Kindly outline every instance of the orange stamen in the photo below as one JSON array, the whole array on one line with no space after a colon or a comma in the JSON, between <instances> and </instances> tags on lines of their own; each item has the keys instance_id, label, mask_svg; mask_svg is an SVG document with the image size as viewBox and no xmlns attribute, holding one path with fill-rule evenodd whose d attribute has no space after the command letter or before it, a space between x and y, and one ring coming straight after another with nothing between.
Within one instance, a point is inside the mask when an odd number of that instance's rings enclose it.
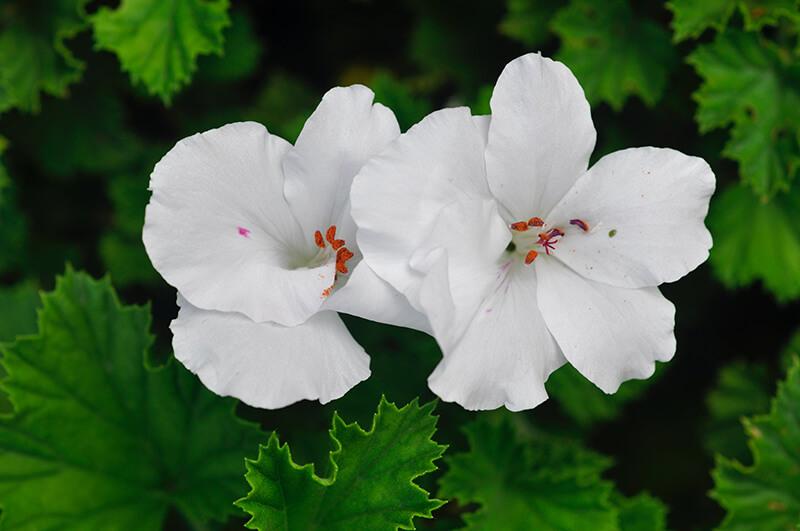
<instances>
[{"instance_id":1,"label":"orange stamen","mask_svg":"<svg viewBox=\"0 0 800 531\"><path fill-rule=\"evenodd\" d=\"M324 249L325 245L324 240L320 231L319 230L315 232L315 242L318 247Z\"/></svg>"},{"instance_id":2,"label":"orange stamen","mask_svg":"<svg viewBox=\"0 0 800 531\"><path fill-rule=\"evenodd\" d=\"M355 255L345 247L343 247L337 251L336 262L336 270L341 273L346 274L348 273L348 269L345 263Z\"/></svg>"},{"instance_id":3,"label":"orange stamen","mask_svg":"<svg viewBox=\"0 0 800 531\"><path fill-rule=\"evenodd\" d=\"M345 244L345 240L337 239L335 238L336 230L336 226L332 225L326 232L326 239L331 245L334 250L337 250Z\"/></svg>"},{"instance_id":4,"label":"orange stamen","mask_svg":"<svg viewBox=\"0 0 800 531\"><path fill-rule=\"evenodd\" d=\"M529 227L540 227L544 226L544 221L540 218L536 217L532 217L527 223Z\"/></svg>"},{"instance_id":5,"label":"orange stamen","mask_svg":"<svg viewBox=\"0 0 800 531\"><path fill-rule=\"evenodd\" d=\"M529 227L527 222L521 221L523 222L518 222L510 224L510 228L515 231L522 232L527 231Z\"/></svg>"},{"instance_id":6,"label":"orange stamen","mask_svg":"<svg viewBox=\"0 0 800 531\"><path fill-rule=\"evenodd\" d=\"M527 254L524 261L525 265L529 265L537 258L538 254L538 252L534 250L530 250Z\"/></svg>"},{"instance_id":7,"label":"orange stamen","mask_svg":"<svg viewBox=\"0 0 800 531\"><path fill-rule=\"evenodd\" d=\"M331 225L327 230L326 233L326 238L327 242L333 245L333 241L335 240L336 231L337 229L335 225Z\"/></svg>"}]
</instances>

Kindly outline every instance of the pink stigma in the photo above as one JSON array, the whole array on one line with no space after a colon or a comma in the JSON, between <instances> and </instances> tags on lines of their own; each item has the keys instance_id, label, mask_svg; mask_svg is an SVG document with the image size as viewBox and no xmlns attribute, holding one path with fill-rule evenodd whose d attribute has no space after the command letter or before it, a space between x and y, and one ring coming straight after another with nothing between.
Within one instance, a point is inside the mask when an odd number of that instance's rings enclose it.
<instances>
[{"instance_id":1,"label":"pink stigma","mask_svg":"<svg viewBox=\"0 0 800 531\"><path fill-rule=\"evenodd\" d=\"M238 233L246 238L249 238L250 230L240 227L238 227Z\"/></svg>"}]
</instances>

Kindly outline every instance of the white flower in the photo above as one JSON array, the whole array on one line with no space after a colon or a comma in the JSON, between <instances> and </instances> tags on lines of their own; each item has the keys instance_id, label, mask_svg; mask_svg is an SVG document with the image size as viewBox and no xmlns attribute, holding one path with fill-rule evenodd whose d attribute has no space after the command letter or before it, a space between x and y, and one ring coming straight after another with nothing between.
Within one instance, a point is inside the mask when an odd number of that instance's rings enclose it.
<instances>
[{"instance_id":1,"label":"white flower","mask_svg":"<svg viewBox=\"0 0 800 531\"><path fill-rule=\"evenodd\" d=\"M391 110L373 102L373 93L363 86L331 89L305 124L294 147L256 123L235 123L181 140L156 166L151 177L152 198L147 208L143 240L155 268L179 291L180 314L172 324L175 355L215 393L234 396L255 407L279 408L301 399L318 399L323 403L339 397L369 375L369 359L334 312L341 311L376 320L423 329L428 326L423 316L411 309L404 297L375 275L362 260L355 241L355 227L349 211L349 192L352 179L365 162L401 133Z\"/></svg>"},{"instance_id":2,"label":"white flower","mask_svg":"<svg viewBox=\"0 0 800 531\"><path fill-rule=\"evenodd\" d=\"M360 250L374 271L408 297L413 306L427 314L444 357L428 380L432 390L446 401L455 401L472 410L505 406L513 411L534 407L547 398L544 383L550 373L567 361L608 394L615 391L623 380L651 376L655 360L667 361L675 354L674 307L655 286L679 279L707 258L712 239L703 222L716 181L705 161L669 149L637 148L611 153L587 170L596 136L586 98L576 79L564 65L531 53L511 62L500 75L491 100L492 116L472 117L466 107L433 112L365 166L355 180L351 194Z\"/></svg>"}]
</instances>

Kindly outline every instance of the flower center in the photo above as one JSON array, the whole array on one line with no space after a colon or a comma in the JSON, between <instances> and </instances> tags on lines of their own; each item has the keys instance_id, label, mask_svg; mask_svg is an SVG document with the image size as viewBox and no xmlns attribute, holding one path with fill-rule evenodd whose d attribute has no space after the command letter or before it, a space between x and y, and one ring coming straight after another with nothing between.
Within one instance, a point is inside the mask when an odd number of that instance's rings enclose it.
<instances>
[{"instance_id":1,"label":"flower center","mask_svg":"<svg viewBox=\"0 0 800 531\"><path fill-rule=\"evenodd\" d=\"M346 262L354 257L354 253L347 248L344 240L336 238L336 226L332 225L327 229L324 239L320 230L317 230L314 235L315 243L321 250L318 256L322 263L327 263L329 256L326 245L326 241L336 253L336 260L334 282L322 292L320 299L324 299L330 295L338 279L339 274L347 274L349 271Z\"/></svg>"},{"instance_id":2,"label":"flower center","mask_svg":"<svg viewBox=\"0 0 800 531\"><path fill-rule=\"evenodd\" d=\"M321 231L317 230L314 235L316 245L321 249L326 249L325 241L327 241L336 253L336 272L343 274L347 274L348 270L346 262L355 256L345 245L345 241L341 239L336 239L336 226L333 225L328 228L324 240Z\"/></svg>"},{"instance_id":3,"label":"flower center","mask_svg":"<svg viewBox=\"0 0 800 531\"><path fill-rule=\"evenodd\" d=\"M512 242L515 250L519 250L520 253L525 253L524 263L529 266L538 256L542 248L548 256L555 250L555 246L565 234L560 228L556 227L549 228L542 218L533 217L526 221L515 222L509 225L509 228L516 233L512 238ZM590 232L588 224L580 219L572 219L569 223L585 232ZM541 231L528 233L529 230L537 227Z\"/></svg>"}]
</instances>

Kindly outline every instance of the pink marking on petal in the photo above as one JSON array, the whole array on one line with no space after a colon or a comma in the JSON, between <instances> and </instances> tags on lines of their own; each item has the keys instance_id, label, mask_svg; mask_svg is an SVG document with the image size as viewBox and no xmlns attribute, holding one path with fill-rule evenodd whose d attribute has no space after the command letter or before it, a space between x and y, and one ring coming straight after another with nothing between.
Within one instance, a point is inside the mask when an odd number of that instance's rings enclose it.
<instances>
[{"instance_id":1,"label":"pink marking on petal","mask_svg":"<svg viewBox=\"0 0 800 531\"><path fill-rule=\"evenodd\" d=\"M486 311L487 314L492 312L494 310L491 308L487 308Z\"/></svg>"},{"instance_id":2,"label":"pink marking on petal","mask_svg":"<svg viewBox=\"0 0 800 531\"><path fill-rule=\"evenodd\" d=\"M250 230L240 227L238 227L238 233L246 238L249 238Z\"/></svg>"}]
</instances>

